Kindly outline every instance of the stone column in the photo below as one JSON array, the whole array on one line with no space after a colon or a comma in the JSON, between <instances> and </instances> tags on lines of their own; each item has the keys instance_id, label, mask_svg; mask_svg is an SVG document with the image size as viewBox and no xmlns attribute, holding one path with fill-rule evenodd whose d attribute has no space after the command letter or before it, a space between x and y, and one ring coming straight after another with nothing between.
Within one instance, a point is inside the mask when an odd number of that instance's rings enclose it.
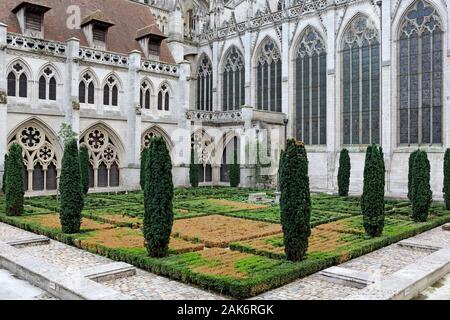
<instances>
[{"instance_id":1,"label":"stone column","mask_svg":"<svg viewBox=\"0 0 450 320\"><path fill-rule=\"evenodd\" d=\"M213 67L213 106L212 110L215 111L220 111L221 109L221 105L219 101L219 94L220 88L219 90L220 76L220 65L219 67L220 62L220 58L218 52L218 42L214 40L213 44L212 55L211 59Z\"/></svg>"},{"instance_id":2,"label":"stone column","mask_svg":"<svg viewBox=\"0 0 450 320\"><path fill-rule=\"evenodd\" d=\"M338 153L341 145L339 102L337 96L336 86L339 86L339 81L336 77L336 63L337 55L335 43L336 43L336 21L335 9L330 9L324 19L324 23L327 30L327 39L323 39L327 42L327 118L327 149L327 188L329 192L335 192L337 188L337 183L335 183L336 162ZM333 5L333 1L329 1L329 5Z\"/></svg>"},{"instance_id":3,"label":"stone column","mask_svg":"<svg viewBox=\"0 0 450 320\"><path fill-rule=\"evenodd\" d=\"M4 168L4 156L7 151L7 137L8 133L7 124L8 123L7 116L7 98L6 67L6 47L7 43L6 40L7 29L7 25L0 23L0 180L3 176Z\"/></svg>"},{"instance_id":4,"label":"stone column","mask_svg":"<svg viewBox=\"0 0 450 320\"><path fill-rule=\"evenodd\" d=\"M382 31L381 36L381 42L382 46L381 51L381 93L381 126L382 130L381 135L381 146L382 144L385 159L386 173L386 189L387 193L390 193L390 183L391 161L393 155L393 151L396 141L396 130L393 130L394 126L393 119L395 103L394 105L393 100L397 93L391 92L393 78L392 80L391 31L391 4L387 1L383 1L381 13L382 17L381 26Z\"/></svg>"},{"instance_id":5,"label":"stone column","mask_svg":"<svg viewBox=\"0 0 450 320\"><path fill-rule=\"evenodd\" d=\"M183 60L179 65L180 74L178 83L177 96L178 101L177 102L178 111L177 116L178 128L171 136L174 147L172 154L173 170L174 184L177 186L185 186L189 185L190 142L191 140L191 121L186 118L186 113L190 108L189 104L191 92L190 82L191 70L191 65L189 61Z\"/></svg>"},{"instance_id":6,"label":"stone column","mask_svg":"<svg viewBox=\"0 0 450 320\"><path fill-rule=\"evenodd\" d=\"M244 52L243 52L245 63L245 104L247 105L251 105L252 101L251 96L252 92L251 89L252 79L251 48L251 34L250 32L246 32L242 37L243 42L244 46Z\"/></svg>"},{"instance_id":7,"label":"stone column","mask_svg":"<svg viewBox=\"0 0 450 320\"><path fill-rule=\"evenodd\" d=\"M220 184L220 172L221 166L217 164L213 164L212 167L212 185L216 186Z\"/></svg>"},{"instance_id":8,"label":"stone column","mask_svg":"<svg viewBox=\"0 0 450 320\"><path fill-rule=\"evenodd\" d=\"M72 126L72 130L78 134L80 134L80 107L78 93L80 67L79 66L79 48L80 46L78 38L70 38L67 42L67 61L66 65L67 75L64 81L64 98L63 111L65 115L65 121Z\"/></svg>"},{"instance_id":9,"label":"stone column","mask_svg":"<svg viewBox=\"0 0 450 320\"><path fill-rule=\"evenodd\" d=\"M291 62L289 58L289 37L290 31L289 26L290 26L289 22L285 22L282 26L282 46L281 50L282 68L282 112L286 115L288 119L292 119L293 112L291 107L293 104L293 100L289 93L289 74ZM292 125L288 125L287 132L287 137L293 137L293 129Z\"/></svg>"},{"instance_id":10,"label":"stone column","mask_svg":"<svg viewBox=\"0 0 450 320\"><path fill-rule=\"evenodd\" d=\"M140 107L139 104L140 91L139 70L141 66L141 53L136 50L129 52L128 59L129 63L128 70L128 82L125 83L124 88L125 95L124 112L127 118L127 134L123 167L124 174L121 176L124 177L123 184L125 188L137 188L139 184L140 152L140 137L141 131L137 132L138 128L140 131L140 124L136 123L140 120L140 116L135 115Z\"/></svg>"}]
</instances>

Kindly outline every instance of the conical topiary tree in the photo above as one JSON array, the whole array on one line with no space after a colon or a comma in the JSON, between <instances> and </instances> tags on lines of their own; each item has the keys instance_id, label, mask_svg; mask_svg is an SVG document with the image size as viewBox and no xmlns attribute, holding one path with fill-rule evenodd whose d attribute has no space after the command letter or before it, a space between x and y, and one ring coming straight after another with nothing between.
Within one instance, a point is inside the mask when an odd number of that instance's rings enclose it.
<instances>
[{"instance_id":1,"label":"conical topiary tree","mask_svg":"<svg viewBox=\"0 0 450 320\"><path fill-rule=\"evenodd\" d=\"M414 173L413 180L412 201L412 217L414 221L419 222L424 222L427 220L432 200L432 193L430 185L430 163L428 159L427 154L425 151L420 150L415 157L413 169Z\"/></svg>"},{"instance_id":2,"label":"conical topiary tree","mask_svg":"<svg viewBox=\"0 0 450 320\"><path fill-rule=\"evenodd\" d=\"M385 186L385 169L382 148L375 145L371 145L367 149L364 173L364 181L363 194L361 200L361 205L363 217L363 223L367 234L372 237L376 237L381 236L384 228L385 214L384 200Z\"/></svg>"},{"instance_id":3,"label":"conical topiary tree","mask_svg":"<svg viewBox=\"0 0 450 320\"><path fill-rule=\"evenodd\" d=\"M237 152L234 152L234 157L233 162L234 163L230 164L230 186L233 187L238 187L240 183L240 166L238 163L238 157Z\"/></svg>"},{"instance_id":4,"label":"conical topiary tree","mask_svg":"<svg viewBox=\"0 0 450 320\"><path fill-rule=\"evenodd\" d=\"M82 191L84 195L87 195L90 187L90 164L88 148L84 145L80 147L80 169L81 179Z\"/></svg>"},{"instance_id":5,"label":"conical topiary tree","mask_svg":"<svg viewBox=\"0 0 450 320\"><path fill-rule=\"evenodd\" d=\"M190 183L192 187L198 187L199 183L199 179L198 178L199 174L199 170L197 162L195 149L193 144L191 147L191 155L189 171L189 175Z\"/></svg>"},{"instance_id":6,"label":"conical topiary tree","mask_svg":"<svg viewBox=\"0 0 450 320\"><path fill-rule=\"evenodd\" d=\"M144 225L143 229L144 233L145 243L148 253L152 257L165 257L168 253L168 248L173 222L173 200L174 188L172 178L172 164L169 152L162 137L154 137L151 142L146 167L147 180L145 184L144 201L145 208L144 217Z\"/></svg>"},{"instance_id":7,"label":"conical topiary tree","mask_svg":"<svg viewBox=\"0 0 450 320\"><path fill-rule=\"evenodd\" d=\"M65 142L64 152L62 162L60 181L61 207L60 212L60 217L62 232L68 234L79 233L82 219L81 214L84 204L84 199L81 182L81 175L78 144L76 139L71 138Z\"/></svg>"},{"instance_id":8,"label":"conical topiary tree","mask_svg":"<svg viewBox=\"0 0 450 320\"><path fill-rule=\"evenodd\" d=\"M6 183L7 167L8 156L9 155L5 154L4 159L4 170L2 180L2 189L1 189L3 194L7 193L6 192Z\"/></svg>"},{"instance_id":9,"label":"conical topiary tree","mask_svg":"<svg viewBox=\"0 0 450 320\"><path fill-rule=\"evenodd\" d=\"M5 181L6 209L6 214L9 216L19 216L23 215L24 211L24 169L23 160L22 149L20 145L15 142L10 148L6 166L7 170L7 173Z\"/></svg>"},{"instance_id":10,"label":"conical topiary tree","mask_svg":"<svg viewBox=\"0 0 450 320\"><path fill-rule=\"evenodd\" d=\"M409 161L408 168L409 166L408 173L408 198L411 202L412 201L412 197L414 185L413 186L414 168L414 164L415 158L417 155L419 151L420 150L417 150L410 154Z\"/></svg>"},{"instance_id":11,"label":"conical topiary tree","mask_svg":"<svg viewBox=\"0 0 450 320\"><path fill-rule=\"evenodd\" d=\"M447 149L445 154L444 161L444 171L443 169L444 175L444 181L443 185L444 185L443 189L445 204L447 210L450 210L450 149Z\"/></svg>"},{"instance_id":12,"label":"conical topiary tree","mask_svg":"<svg viewBox=\"0 0 450 320\"><path fill-rule=\"evenodd\" d=\"M307 154L303 143L291 139L287 141L286 150L282 152L280 163L280 186L281 196L280 200L281 216L281 221L284 237L285 252L288 259L292 261L301 261L306 253L308 246L308 239L311 233L310 221L311 211L311 201L309 185Z\"/></svg>"},{"instance_id":13,"label":"conical topiary tree","mask_svg":"<svg viewBox=\"0 0 450 320\"><path fill-rule=\"evenodd\" d=\"M140 181L141 191L142 189L145 193L145 182L147 178L146 169L146 165L148 157L149 151L149 147L146 147L141 153L141 158L140 177Z\"/></svg>"},{"instance_id":14,"label":"conical topiary tree","mask_svg":"<svg viewBox=\"0 0 450 320\"><path fill-rule=\"evenodd\" d=\"M338 181L339 195L344 197L348 196L349 190L350 179L351 169L351 164L348 150L344 148L341 152L340 155L339 165L338 176Z\"/></svg>"}]
</instances>

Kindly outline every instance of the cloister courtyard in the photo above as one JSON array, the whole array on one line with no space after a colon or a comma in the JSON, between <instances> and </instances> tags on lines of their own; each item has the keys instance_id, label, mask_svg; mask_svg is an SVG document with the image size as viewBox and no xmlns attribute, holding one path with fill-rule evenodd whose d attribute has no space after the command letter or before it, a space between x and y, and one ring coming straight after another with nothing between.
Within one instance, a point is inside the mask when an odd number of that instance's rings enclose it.
<instances>
[{"instance_id":1,"label":"cloister courtyard","mask_svg":"<svg viewBox=\"0 0 450 320\"><path fill-rule=\"evenodd\" d=\"M144 197L142 192L133 192L90 194L86 197L80 234L62 234L59 217L60 203L58 196L25 198L25 215L17 217L5 216L5 196L0 197L0 243L24 237L27 231L51 238L51 242L37 243L19 246L20 250L63 268L80 270L113 261L124 262L138 268L138 274L104 279L101 283L133 298L148 299L235 298L328 299L345 298L357 294L364 286L357 288L352 285L326 281L318 276L318 272L337 265L363 272L371 271L378 281L433 253L431 248L416 246L399 246L398 242L418 235L450 246L450 236L439 227L450 221L450 211L445 210L443 203L433 202L427 222L414 222L410 216L411 206L408 200L385 200L386 221L383 236L374 238L367 236L364 230L359 198L319 194L312 194L311 234L306 258L299 263L286 260L280 218L280 207L275 200L275 191L224 187L176 188L173 204L175 217L169 247L169 256L159 259L149 257L144 244L143 227ZM249 195L264 192L267 197L249 202Z\"/></svg>"}]
</instances>

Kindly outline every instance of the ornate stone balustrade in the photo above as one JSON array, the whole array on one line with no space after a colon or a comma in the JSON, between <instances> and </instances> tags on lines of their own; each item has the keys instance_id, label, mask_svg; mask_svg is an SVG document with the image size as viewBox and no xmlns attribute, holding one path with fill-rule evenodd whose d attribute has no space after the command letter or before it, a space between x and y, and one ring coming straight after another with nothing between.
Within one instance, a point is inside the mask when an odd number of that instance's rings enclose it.
<instances>
[{"instance_id":1,"label":"ornate stone balustrade","mask_svg":"<svg viewBox=\"0 0 450 320\"><path fill-rule=\"evenodd\" d=\"M228 111L224 112L220 111L213 112L207 111L188 111L186 115L188 120L199 122L220 124L225 123L238 123L244 121L241 110L237 110L235 111Z\"/></svg>"},{"instance_id":2,"label":"ornate stone balustrade","mask_svg":"<svg viewBox=\"0 0 450 320\"><path fill-rule=\"evenodd\" d=\"M11 33L7 33L7 44L8 48L32 52L37 53L42 53L52 55L62 56L66 56L67 49L67 45L63 43L47 41L38 39L31 38Z\"/></svg>"},{"instance_id":3,"label":"ornate stone balustrade","mask_svg":"<svg viewBox=\"0 0 450 320\"><path fill-rule=\"evenodd\" d=\"M128 56L94 49L84 47L80 47L79 54L79 58L84 61L92 62L102 64L112 65L122 67L128 67Z\"/></svg>"},{"instance_id":4,"label":"ornate stone balustrade","mask_svg":"<svg viewBox=\"0 0 450 320\"><path fill-rule=\"evenodd\" d=\"M217 38L221 38L253 29L262 27L262 26L279 23L284 20L298 19L300 16L319 10L325 9L328 6L329 0L297 0L294 6L275 12L258 12L256 17L247 22L236 23L235 21L231 20L221 27L214 30L210 29L205 29L197 36L200 41L211 41ZM357 1L359 0L333 0L336 6L342 5Z\"/></svg>"},{"instance_id":5,"label":"ornate stone balustrade","mask_svg":"<svg viewBox=\"0 0 450 320\"><path fill-rule=\"evenodd\" d=\"M141 65L141 69L144 71L154 72L158 73L162 73L175 76L179 76L179 69L177 65L169 64L161 62L149 60L142 60Z\"/></svg>"}]
</instances>

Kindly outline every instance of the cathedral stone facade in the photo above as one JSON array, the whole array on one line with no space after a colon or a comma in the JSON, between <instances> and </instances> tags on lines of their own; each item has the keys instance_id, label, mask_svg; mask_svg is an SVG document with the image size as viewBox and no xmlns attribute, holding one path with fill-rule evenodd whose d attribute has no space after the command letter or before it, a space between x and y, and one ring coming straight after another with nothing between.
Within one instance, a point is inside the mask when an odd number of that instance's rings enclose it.
<instances>
[{"instance_id":1,"label":"cathedral stone facade","mask_svg":"<svg viewBox=\"0 0 450 320\"><path fill-rule=\"evenodd\" d=\"M340 149L348 148L352 166L350 192L357 194L362 190L365 148L373 143L383 146L386 168L386 195L403 198L407 194L408 159L411 152L419 148L427 151L431 164L431 184L435 199L442 198L444 152L450 145L450 133L445 124L450 122L448 68L449 64L448 33L450 6L443 0L174 0L100 0L91 2L68 0L5 0L0 3L0 173L3 173L3 157L12 143L20 143L24 150L25 190L30 194L57 192L63 145L59 133L62 124L69 124L78 135L80 144L88 147L91 163L91 191L133 190L139 188L140 154L154 135L164 137L172 156L174 183L179 186L189 186L189 165L193 149L201 185L228 185L228 164L238 161L241 167L241 186L276 185L279 156L286 138L294 137L305 142L309 157L311 186L314 191L334 193L338 190L336 180Z\"/></svg>"}]
</instances>

